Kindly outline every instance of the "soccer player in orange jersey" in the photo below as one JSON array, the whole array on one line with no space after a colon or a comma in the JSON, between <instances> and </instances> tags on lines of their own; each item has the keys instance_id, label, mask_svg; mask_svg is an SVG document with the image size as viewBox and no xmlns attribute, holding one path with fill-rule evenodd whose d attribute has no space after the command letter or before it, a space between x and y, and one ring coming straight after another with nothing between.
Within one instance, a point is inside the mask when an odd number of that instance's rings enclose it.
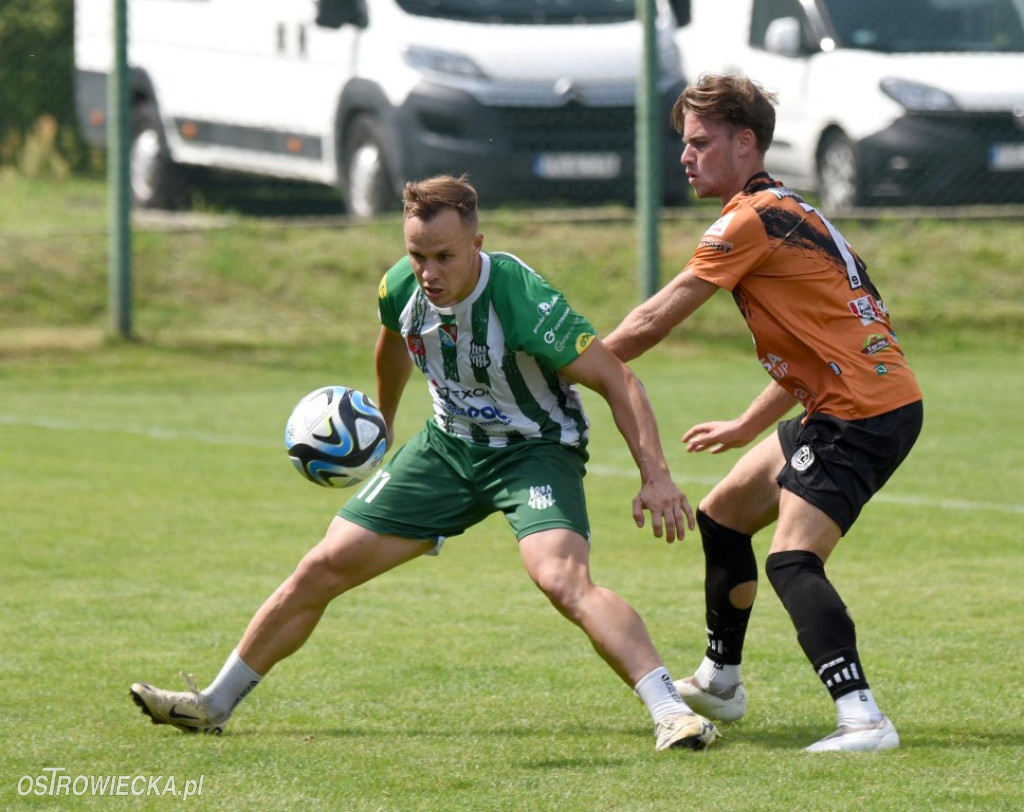
<instances>
[{"instance_id":1,"label":"soccer player in orange jersey","mask_svg":"<svg viewBox=\"0 0 1024 812\"><path fill-rule=\"evenodd\" d=\"M907 456L922 427L922 394L900 347L887 310L862 261L838 231L819 211L765 173L764 157L774 134L775 98L746 77L705 75L683 92L673 108L673 122L685 145L680 161L698 197L722 199L722 216L705 232L685 269L651 298L634 309L605 341L622 360L635 358L660 341L721 288L731 292L752 333L758 358L773 381L738 418L695 425L682 436L690 451L718 453L747 445L799 403L803 410L746 452L700 504L697 517L706 559L705 597L708 643L704 659L694 675L676 684L692 709L723 721L739 719L746 711L746 693L740 674L742 648L757 587L758 569L751 543L752 534L777 521L764 569L797 629L798 641L837 706L838 728L807 750L881 750L899 747L899 736L892 722L880 711L868 683L857 646L854 623L824 571L828 557L868 501Z\"/></svg>"}]
</instances>

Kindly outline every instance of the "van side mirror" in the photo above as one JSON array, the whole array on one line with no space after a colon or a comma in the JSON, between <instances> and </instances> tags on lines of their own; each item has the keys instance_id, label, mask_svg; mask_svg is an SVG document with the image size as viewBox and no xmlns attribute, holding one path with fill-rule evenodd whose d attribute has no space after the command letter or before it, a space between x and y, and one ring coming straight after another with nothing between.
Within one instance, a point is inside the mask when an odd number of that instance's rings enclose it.
<instances>
[{"instance_id":1,"label":"van side mirror","mask_svg":"<svg viewBox=\"0 0 1024 812\"><path fill-rule=\"evenodd\" d=\"M328 28L337 29L346 24L351 24L361 28L368 27L368 15L364 0L318 0L315 22L318 26Z\"/></svg>"},{"instance_id":2,"label":"van side mirror","mask_svg":"<svg viewBox=\"0 0 1024 812\"><path fill-rule=\"evenodd\" d=\"M766 30L764 44L767 51L781 56L796 57L801 54L801 32L799 19L793 17L782 17L771 21Z\"/></svg>"},{"instance_id":3,"label":"van side mirror","mask_svg":"<svg viewBox=\"0 0 1024 812\"><path fill-rule=\"evenodd\" d=\"M687 25L691 22L691 5L690 0L669 0L669 5L676 19L677 25L680 27Z\"/></svg>"}]
</instances>

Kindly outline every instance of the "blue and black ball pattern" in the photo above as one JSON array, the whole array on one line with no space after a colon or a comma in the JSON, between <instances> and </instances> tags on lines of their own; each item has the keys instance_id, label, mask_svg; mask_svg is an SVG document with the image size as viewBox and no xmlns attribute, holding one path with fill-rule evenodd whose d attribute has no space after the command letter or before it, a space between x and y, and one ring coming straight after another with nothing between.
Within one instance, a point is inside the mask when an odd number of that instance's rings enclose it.
<instances>
[{"instance_id":1,"label":"blue and black ball pattern","mask_svg":"<svg viewBox=\"0 0 1024 812\"><path fill-rule=\"evenodd\" d=\"M311 392L297 404L286 424L285 445L290 460L302 476L318 485L337 488L350 486L362 480L378 467L387 451L387 427L382 415L373 401L361 391L343 386L327 386Z\"/></svg>"}]
</instances>

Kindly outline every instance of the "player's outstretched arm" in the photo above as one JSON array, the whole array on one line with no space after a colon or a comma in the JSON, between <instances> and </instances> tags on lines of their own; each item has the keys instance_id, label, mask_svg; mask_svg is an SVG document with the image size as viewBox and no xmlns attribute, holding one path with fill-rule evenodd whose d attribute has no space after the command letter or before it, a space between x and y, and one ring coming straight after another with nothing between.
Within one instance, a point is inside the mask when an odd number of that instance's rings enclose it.
<instances>
[{"instance_id":1,"label":"player's outstretched arm","mask_svg":"<svg viewBox=\"0 0 1024 812\"><path fill-rule=\"evenodd\" d=\"M412 371L412 362L409 357L404 338L397 332L382 326L375 346L374 359L377 383L378 405L388 427L388 447L392 448L394 437L394 421L401 398Z\"/></svg>"},{"instance_id":2,"label":"player's outstretched arm","mask_svg":"<svg viewBox=\"0 0 1024 812\"><path fill-rule=\"evenodd\" d=\"M628 446L641 475L641 489L633 501L633 516L638 527L644 527L646 510L650 512L653 532L659 539L663 534L669 543L684 536L687 528L693 530L695 526L693 511L685 495L674 483L665 457L653 411L643 386L634 373L614 356L599 339L595 339L583 353L559 372L568 379L581 384L601 395L608 403L617 426Z\"/></svg>"},{"instance_id":3,"label":"player's outstretched arm","mask_svg":"<svg viewBox=\"0 0 1024 812\"><path fill-rule=\"evenodd\" d=\"M714 455L730 449L743 447L752 441L763 431L782 418L798 401L773 380L764 391L757 397L740 417L726 421L714 421L698 424L690 428L682 437L682 442L686 443L688 452L697 452L708 450Z\"/></svg>"},{"instance_id":4,"label":"player's outstretched arm","mask_svg":"<svg viewBox=\"0 0 1024 812\"><path fill-rule=\"evenodd\" d=\"M609 350L622 361L628 361L639 356L666 337L672 329L686 319L719 290L718 286L697 277L689 269L685 269L650 298L636 307L623 320L603 341Z\"/></svg>"}]
</instances>

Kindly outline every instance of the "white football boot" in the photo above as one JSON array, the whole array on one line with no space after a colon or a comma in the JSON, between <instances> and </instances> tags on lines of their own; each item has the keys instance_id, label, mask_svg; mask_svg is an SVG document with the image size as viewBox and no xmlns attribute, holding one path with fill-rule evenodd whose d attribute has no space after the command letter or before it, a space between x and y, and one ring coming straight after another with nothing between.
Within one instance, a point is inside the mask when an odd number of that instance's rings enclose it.
<instances>
[{"instance_id":1,"label":"white football boot","mask_svg":"<svg viewBox=\"0 0 1024 812\"><path fill-rule=\"evenodd\" d=\"M805 752L858 751L876 751L896 749L900 746L900 738L893 724L888 718L883 716L879 722L870 725L854 727L842 726L827 736L806 748Z\"/></svg>"},{"instance_id":2,"label":"white football boot","mask_svg":"<svg viewBox=\"0 0 1024 812\"><path fill-rule=\"evenodd\" d=\"M747 694L742 682L725 691L720 693L701 688L695 677L691 676L674 682L677 691L689 707L698 713L715 720L723 722L732 722L738 720L745 714L747 706Z\"/></svg>"},{"instance_id":3,"label":"white football boot","mask_svg":"<svg viewBox=\"0 0 1024 812\"><path fill-rule=\"evenodd\" d=\"M176 692L159 689L147 683L133 683L130 688L130 694L133 701L154 724L168 724L182 731L192 733L199 732L216 735L220 734L227 719L214 720L210 715L206 700L198 691L193 675L181 673L189 688L188 692Z\"/></svg>"},{"instance_id":4,"label":"white football boot","mask_svg":"<svg viewBox=\"0 0 1024 812\"><path fill-rule=\"evenodd\" d=\"M693 750L703 750L712 744L720 735L716 727L708 720L700 716L692 714L678 714L658 723L655 730L656 740L656 750L660 751L668 749L686 748Z\"/></svg>"}]
</instances>

